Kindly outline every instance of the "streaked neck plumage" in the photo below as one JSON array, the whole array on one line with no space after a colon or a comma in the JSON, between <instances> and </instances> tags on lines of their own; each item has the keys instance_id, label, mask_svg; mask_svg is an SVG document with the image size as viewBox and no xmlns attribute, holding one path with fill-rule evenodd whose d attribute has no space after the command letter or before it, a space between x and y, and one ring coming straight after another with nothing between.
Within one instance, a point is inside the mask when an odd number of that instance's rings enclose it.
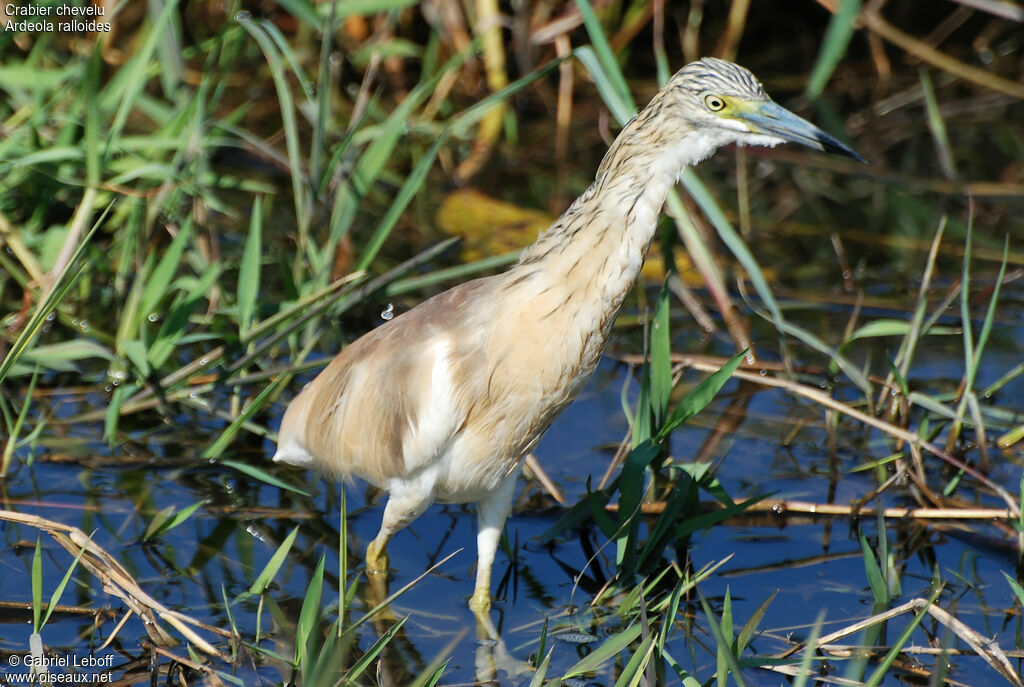
<instances>
[{"instance_id":1,"label":"streaked neck plumage","mask_svg":"<svg viewBox=\"0 0 1024 687\"><path fill-rule=\"evenodd\" d=\"M566 309L587 341L584 367L592 367L601 351L619 307L636 280L653 237L661 210L668 193L685 167L698 163L727 141L717 136L684 129L684 121L673 129L667 127L662 112L665 95L664 90L623 129L603 159L593 183L535 243L523 251L519 262L507 275L514 280L530 275L545 282L544 287L564 290L566 302L572 301L572 307Z\"/></svg>"}]
</instances>

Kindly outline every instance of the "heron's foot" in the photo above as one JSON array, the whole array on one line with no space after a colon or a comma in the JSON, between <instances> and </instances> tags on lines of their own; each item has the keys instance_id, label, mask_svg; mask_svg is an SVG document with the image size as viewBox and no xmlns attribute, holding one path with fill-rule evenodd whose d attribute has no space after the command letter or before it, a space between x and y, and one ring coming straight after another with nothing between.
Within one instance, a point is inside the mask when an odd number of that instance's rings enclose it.
<instances>
[{"instance_id":1,"label":"heron's foot","mask_svg":"<svg viewBox=\"0 0 1024 687\"><path fill-rule=\"evenodd\" d=\"M389 561L384 544L379 546L375 539L368 545L365 558L365 568L368 576L378 576L387 574L389 567Z\"/></svg>"},{"instance_id":2,"label":"heron's foot","mask_svg":"<svg viewBox=\"0 0 1024 687\"><path fill-rule=\"evenodd\" d=\"M477 587L469 602L469 609L476 615L478 619L489 621L489 614L491 607L491 599L489 589Z\"/></svg>"}]
</instances>

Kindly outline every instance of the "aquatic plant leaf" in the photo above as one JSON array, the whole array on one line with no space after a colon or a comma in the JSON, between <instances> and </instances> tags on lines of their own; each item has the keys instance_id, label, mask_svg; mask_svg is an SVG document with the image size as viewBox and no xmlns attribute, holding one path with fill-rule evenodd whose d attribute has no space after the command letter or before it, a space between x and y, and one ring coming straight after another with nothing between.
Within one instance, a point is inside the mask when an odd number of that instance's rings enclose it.
<instances>
[{"instance_id":1,"label":"aquatic plant leaf","mask_svg":"<svg viewBox=\"0 0 1024 687\"><path fill-rule=\"evenodd\" d=\"M640 519L639 508L645 487L646 468L661 454L662 447L652 440L648 439L632 450L625 462L620 477L617 548L617 561L623 576L627 579L635 573L638 552L637 543Z\"/></svg>"},{"instance_id":2,"label":"aquatic plant leaf","mask_svg":"<svg viewBox=\"0 0 1024 687\"><path fill-rule=\"evenodd\" d=\"M249 476L259 480L269 485L295 493L308 498L312 498L312 493L283 481L268 473L262 469L249 464L228 459L218 459L219 463L235 469Z\"/></svg>"},{"instance_id":3,"label":"aquatic plant leaf","mask_svg":"<svg viewBox=\"0 0 1024 687\"><path fill-rule=\"evenodd\" d=\"M887 604L889 600L888 590L879 564L863 532L859 537L861 546L866 575L876 603L881 604Z\"/></svg>"},{"instance_id":4,"label":"aquatic plant leaf","mask_svg":"<svg viewBox=\"0 0 1024 687\"><path fill-rule=\"evenodd\" d=\"M746 349L736 355L727 362L716 372L707 377L690 392L673 410L656 436L656 440L660 441L667 437L671 432L690 418L705 408L713 399L739 366L746 355Z\"/></svg>"},{"instance_id":5,"label":"aquatic plant leaf","mask_svg":"<svg viewBox=\"0 0 1024 687\"><path fill-rule=\"evenodd\" d=\"M291 549L299 531L299 527L297 525L284 539L247 591L241 593L234 599L235 603L248 596L257 596L263 593L276 575Z\"/></svg>"},{"instance_id":6,"label":"aquatic plant leaf","mask_svg":"<svg viewBox=\"0 0 1024 687\"><path fill-rule=\"evenodd\" d=\"M812 100L820 97L835 68L844 56L854 33L855 21L861 6L861 0L843 0L838 3L838 8L831 17L823 38L820 50L807 84L806 93Z\"/></svg>"},{"instance_id":7,"label":"aquatic plant leaf","mask_svg":"<svg viewBox=\"0 0 1024 687\"><path fill-rule=\"evenodd\" d=\"M174 237L164 251L163 255L152 272L144 277L145 283L138 309L137 320L139 326L147 318L156 313L158 303L167 296L173 279L177 271L186 246L190 238L193 224L190 217Z\"/></svg>"},{"instance_id":8,"label":"aquatic plant leaf","mask_svg":"<svg viewBox=\"0 0 1024 687\"><path fill-rule=\"evenodd\" d=\"M307 670L311 667L309 663L311 638L321 611L320 604L321 599L325 558L326 554L322 554L313 575L308 583L302 606L296 626L295 649L295 664Z\"/></svg>"},{"instance_id":9,"label":"aquatic plant leaf","mask_svg":"<svg viewBox=\"0 0 1024 687\"><path fill-rule=\"evenodd\" d=\"M236 300L238 310L237 321L240 337L244 336L251 326L254 316L257 297L260 285L260 272L262 249L262 196L258 195L254 198L248 234L241 263L239 269Z\"/></svg>"},{"instance_id":10,"label":"aquatic plant leaf","mask_svg":"<svg viewBox=\"0 0 1024 687\"><path fill-rule=\"evenodd\" d=\"M171 506L162 510L154 517L143 536L142 540L147 541L161 535L182 524L197 510L204 505L205 501L198 501L177 512L175 508Z\"/></svg>"},{"instance_id":11,"label":"aquatic plant leaf","mask_svg":"<svg viewBox=\"0 0 1024 687\"><path fill-rule=\"evenodd\" d=\"M650 327L650 399L652 418L654 427L660 427L665 421L673 386L671 356L671 338L669 312L669 294L667 282L663 285L659 295Z\"/></svg>"},{"instance_id":12,"label":"aquatic plant leaf","mask_svg":"<svg viewBox=\"0 0 1024 687\"><path fill-rule=\"evenodd\" d=\"M632 642L639 637L641 630L640 624L636 623L613 635L574 665L563 675L563 679L580 675L598 670L605 662L614 658Z\"/></svg>"}]
</instances>

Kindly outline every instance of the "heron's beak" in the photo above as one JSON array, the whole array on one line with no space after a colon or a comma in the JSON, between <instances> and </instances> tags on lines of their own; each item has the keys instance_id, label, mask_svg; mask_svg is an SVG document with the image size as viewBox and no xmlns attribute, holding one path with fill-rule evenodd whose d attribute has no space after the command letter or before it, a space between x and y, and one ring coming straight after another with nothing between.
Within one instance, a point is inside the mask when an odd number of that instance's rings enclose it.
<instances>
[{"instance_id":1,"label":"heron's beak","mask_svg":"<svg viewBox=\"0 0 1024 687\"><path fill-rule=\"evenodd\" d=\"M776 136L787 141L804 145L816 149L846 156L865 164L865 160L852 149L817 127L770 100L764 100L752 105L749 110L737 113L736 117L746 123L754 132Z\"/></svg>"}]
</instances>

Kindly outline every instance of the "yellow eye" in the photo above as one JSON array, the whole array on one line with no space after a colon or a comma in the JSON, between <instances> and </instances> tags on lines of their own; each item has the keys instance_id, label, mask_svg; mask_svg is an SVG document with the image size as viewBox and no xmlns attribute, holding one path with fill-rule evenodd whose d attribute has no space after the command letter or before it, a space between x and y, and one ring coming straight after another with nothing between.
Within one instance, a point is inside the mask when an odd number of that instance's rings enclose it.
<instances>
[{"instance_id":1,"label":"yellow eye","mask_svg":"<svg viewBox=\"0 0 1024 687\"><path fill-rule=\"evenodd\" d=\"M715 95L707 95L704 100L706 106L709 110L717 112L723 110L726 106L725 100Z\"/></svg>"}]
</instances>

